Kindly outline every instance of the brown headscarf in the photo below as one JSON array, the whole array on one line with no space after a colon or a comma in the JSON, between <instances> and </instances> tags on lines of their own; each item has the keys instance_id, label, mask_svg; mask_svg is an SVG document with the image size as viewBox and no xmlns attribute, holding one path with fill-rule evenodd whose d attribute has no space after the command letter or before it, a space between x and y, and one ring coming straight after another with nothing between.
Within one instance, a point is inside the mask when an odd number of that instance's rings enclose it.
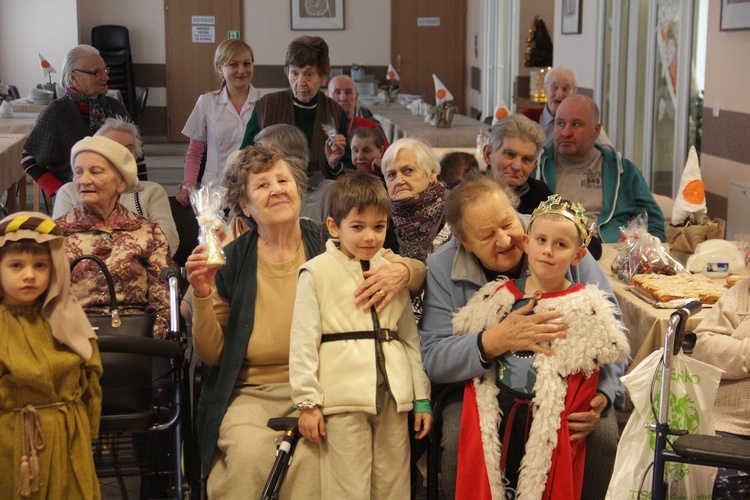
<instances>
[{"instance_id":1,"label":"brown headscarf","mask_svg":"<svg viewBox=\"0 0 750 500\"><path fill-rule=\"evenodd\" d=\"M35 212L18 212L0 220L0 248L8 242L28 239L49 245L53 268L48 289L42 305L42 315L49 324L53 337L61 343L66 345L87 362L93 353L89 339L97 338L82 308L70 289L70 266L64 251L64 238L61 231L48 215Z\"/></svg>"}]
</instances>

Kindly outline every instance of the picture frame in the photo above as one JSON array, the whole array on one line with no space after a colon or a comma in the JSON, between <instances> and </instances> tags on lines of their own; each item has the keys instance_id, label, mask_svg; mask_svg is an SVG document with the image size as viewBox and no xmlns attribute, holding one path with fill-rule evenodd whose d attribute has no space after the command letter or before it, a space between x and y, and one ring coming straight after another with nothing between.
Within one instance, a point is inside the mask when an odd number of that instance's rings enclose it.
<instances>
[{"instance_id":1,"label":"picture frame","mask_svg":"<svg viewBox=\"0 0 750 500\"><path fill-rule=\"evenodd\" d=\"M290 0L291 4L291 30L344 30L344 0Z\"/></svg>"},{"instance_id":2,"label":"picture frame","mask_svg":"<svg viewBox=\"0 0 750 500\"><path fill-rule=\"evenodd\" d=\"M746 30L750 28L750 0L721 0L720 31Z\"/></svg>"},{"instance_id":3,"label":"picture frame","mask_svg":"<svg viewBox=\"0 0 750 500\"><path fill-rule=\"evenodd\" d=\"M582 16L583 0L563 0L561 3L562 14L561 12L561 34L582 34Z\"/></svg>"}]
</instances>

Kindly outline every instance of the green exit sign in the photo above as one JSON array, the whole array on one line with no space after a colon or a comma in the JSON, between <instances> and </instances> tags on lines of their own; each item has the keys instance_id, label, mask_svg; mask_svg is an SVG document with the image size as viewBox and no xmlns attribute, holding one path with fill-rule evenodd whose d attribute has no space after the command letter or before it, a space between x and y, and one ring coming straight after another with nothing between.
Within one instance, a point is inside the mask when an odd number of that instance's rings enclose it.
<instances>
[{"instance_id":1,"label":"green exit sign","mask_svg":"<svg viewBox=\"0 0 750 500\"><path fill-rule=\"evenodd\" d=\"M227 39L235 39L239 40L240 38L240 31L238 30L229 30L227 33Z\"/></svg>"}]
</instances>

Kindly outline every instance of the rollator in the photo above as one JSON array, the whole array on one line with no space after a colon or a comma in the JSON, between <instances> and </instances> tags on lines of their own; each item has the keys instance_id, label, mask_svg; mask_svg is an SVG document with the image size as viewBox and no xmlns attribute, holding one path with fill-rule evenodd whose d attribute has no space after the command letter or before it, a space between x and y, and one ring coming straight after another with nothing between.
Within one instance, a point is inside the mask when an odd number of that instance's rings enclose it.
<instances>
[{"instance_id":1,"label":"rollator","mask_svg":"<svg viewBox=\"0 0 750 500\"><path fill-rule=\"evenodd\" d=\"M295 417L278 417L269 419L267 426L275 431L284 431L284 436L277 447L276 458L271 471L261 495L261 500L274 500L279 498L279 492L288 470L292 462L294 453L298 442L301 436L298 427L298 419Z\"/></svg>"},{"instance_id":2,"label":"rollator","mask_svg":"<svg viewBox=\"0 0 750 500\"><path fill-rule=\"evenodd\" d=\"M661 383L661 393L659 399L658 418L655 424L649 427L656 432L651 499L662 500L667 498L667 485L664 481L665 464L669 461L695 465L736 469L750 472L750 441L698 434L689 434L684 430L670 428L668 416L671 377L666 375L671 371L673 358L683 349L686 354L690 354L696 341L696 335L692 332L685 332L685 323L688 318L702 309L700 301L692 301L671 315L666 329L662 360ZM670 441L668 436L679 436L676 440ZM667 444L671 445L674 450L667 450Z\"/></svg>"}]
</instances>

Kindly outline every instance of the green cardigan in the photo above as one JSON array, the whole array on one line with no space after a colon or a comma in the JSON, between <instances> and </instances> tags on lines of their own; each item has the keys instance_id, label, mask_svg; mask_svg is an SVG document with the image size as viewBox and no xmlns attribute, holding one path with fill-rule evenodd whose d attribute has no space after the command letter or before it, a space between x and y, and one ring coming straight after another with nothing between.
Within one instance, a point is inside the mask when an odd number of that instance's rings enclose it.
<instances>
[{"instance_id":1,"label":"green cardigan","mask_svg":"<svg viewBox=\"0 0 750 500\"><path fill-rule=\"evenodd\" d=\"M228 301L231 307L227 326L224 336L224 346L221 364L210 367L204 381L198 406L197 421L198 442L204 475L207 476L210 470L218 439L220 426L225 414L241 368L254 323L254 310L257 281L258 235L256 231L251 231L244 234L225 247L226 263L217 273L215 279L216 288L219 295ZM320 254L324 248L321 243L320 226L312 221L301 218L300 223L305 254L308 260Z\"/></svg>"}]
</instances>

